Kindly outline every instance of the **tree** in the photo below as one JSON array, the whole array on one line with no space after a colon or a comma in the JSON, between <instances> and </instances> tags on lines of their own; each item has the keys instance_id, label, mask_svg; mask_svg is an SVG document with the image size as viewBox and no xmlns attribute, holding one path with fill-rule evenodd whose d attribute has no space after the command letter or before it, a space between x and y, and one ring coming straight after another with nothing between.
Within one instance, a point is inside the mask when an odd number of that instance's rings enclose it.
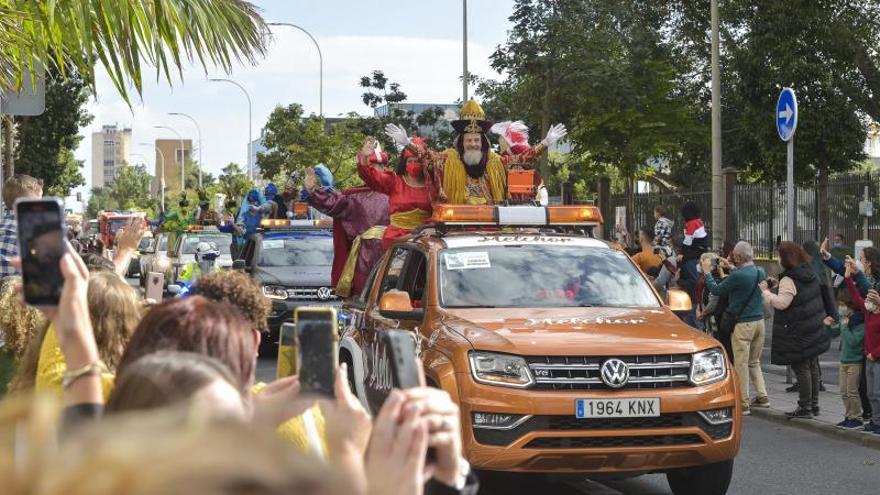
<instances>
[{"instance_id":1,"label":"tree","mask_svg":"<svg viewBox=\"0 0 880 495\"><path fill-rule=\"evenodd\" d=\"M90 94L82 79L75 74L65 78L57 74L49 76L46 86L46 111L39 116L15 117L17 128L17 142L15 146L14 160L16 171L43 179L46 191L50 194L65 197L74 188L86 183L80 171L84 164L74 158L73 153L82 138L79 134L79 128L88 125L92 120L92 116L84 109Z\"/></svg>"},{"instance_id":2,"label":"tree","mask_svg":"<svg viewBox=\"0 0 880 495\"><path fill-rule=\"evenodd\" d=\"M164 76L169 83L175 70L182 78L182 69L192 63L219 66L228 73L234 60L253 63L264 53L267 28L257 10L251 3L241 0L190 1L186 0L62 0L44 1L22 0L0 0L0 87L21 87L24 70L34 71L35 67L53 67L65 74L76 70L94 91L95 67L98 62L105 68L119 93L128 101L130 85L141 95L144 67L155 67L157 78Z\"/></svg>"},{"instance_id":3,"label":"tree","mask_svg":"<svg viewBox=\"0 0 880 495\"><path fill-rule=\"evenodd\" d=\"M442 129L438 125L445 112L439 107L430 108L418 114L411 110L401 109L399 105L407 99L407 95L403 92L399 83L390 82L382 70L375 70L369 75L362 76L359 85L366 90L362 96L363 103L373 110L382 105L386 105L386 112L382 115L363 118L357 118L357 114L349 114L349 119L360 131L363 135L377 138L386 150L393 149L394 144L384 133L385 125L392 123L403 127L413 134L420 134L422 130L431 129L430 144L438 148L449 147L452 143L453 135L451 129Z\"/></svg>"},{"instance_id":4,"label":"tree","mask_svg":"<svg viewBox=\"0 0 880 495\"><path fill-rule=\"evenodd\" d=\"M226 195L228 201L240 201L243 196L253 187L252 183L239 165L232 162L222 169L222 172L215 187L215 191Z\"/></svg>"},{"instance_id":5,"label":"tree","mask_svg":"<svg viewBox=\"0 0 880 495\"><path fill-rule=\"evenodd\" d=\"M491 55L491 65L504 79L479 81L477 93L484 97L488 117L493 120L524 120L532 128L544 133L552 122L561 121L569 126L569 138L577 163L567 163L568 175L542 167L543 175L551 180L589 182L587 178L607 175L609 166L618 171L625 183L655 173L648 163L660 159L671 159L681 154L687 143L703 139L707 134L694 123L694 103L680 85L684 77L676 49L664 30L670 13L664 3L645 0L556 0L517 0L511 20L514 24L506 43Z\"/></svg>"},{"instance_id":6,"label":"tree","mask_svg":"<svg viewBox=\"0 0 880 495\"><path fill-rule=\"evenodd\" d=\"M355 157L366 137L351 120L328 126L323 118L312 115L304 118L302 106L294 103L285 107L277 106L270 116L265 127L264 143L268 152L258 154L257 162L263 176L272 178L279 177L295 172L303 172L305 168L322 163L328 166L333 173L340 188L358 182L355 167Z\"/></svg>"}]
</instances>

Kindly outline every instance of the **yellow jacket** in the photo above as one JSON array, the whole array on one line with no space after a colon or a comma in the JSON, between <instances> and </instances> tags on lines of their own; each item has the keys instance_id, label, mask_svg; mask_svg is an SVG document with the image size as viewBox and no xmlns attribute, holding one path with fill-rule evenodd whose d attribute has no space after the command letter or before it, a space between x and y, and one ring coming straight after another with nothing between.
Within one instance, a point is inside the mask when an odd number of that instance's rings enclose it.
<instances>
[{"instance_id":1,"label":"yellow jacket","mask_svg":"<svg viewBox=\"0 0 880 495\"><path fill-rule=\"evenodd\" d=\"M277 430L279 437L294 444L301 452L314 454L322 458L327 459L327 449L324 418L317 404L303 415L291 419L280 426ZM66 370L66 365L64 357L59 347L54 327L50 326L41 347L37 370L36 383L36 391L41 392L49 392L61 397L63 390L62 385L63 375ZM106 372L102 377L102 386L105 402L113 389L115 376ZM257 382L250 391L255 395L259 394L266 384Z\"/></svg>"},{"instance_id":2,"label":"yellow jacket","mask_svg":"<svg viewBox=\"0 0 880 495\"><path fill-rule=\"evenodd\" d=\"M300 416L292 418L278 427L277 432L279 437L294 444L302 452L308 454L314 454L323 459L327 459L327 450L325 422L319 406L315 405L312 409ZM255 384L251 390L252 394L257 395L265 388L266 384L261 382Z\"/></svg>"},{"instance_id":3,"label":"yellow jacket","mask_svg":"<svg viewBox=\"0 0 880 495\"><path fill-rule=\"evenodd\" d=\"M49 392L61 397L63 391L62 384L63 376L66 369L66 362L58 344L57 337L54 326L50 324L40 350L35 383L35 387L38 392ZM107 400L113 388L115 377L112 373L104 373L101 378L104 400Z\"/></svg>"}]
</instances>

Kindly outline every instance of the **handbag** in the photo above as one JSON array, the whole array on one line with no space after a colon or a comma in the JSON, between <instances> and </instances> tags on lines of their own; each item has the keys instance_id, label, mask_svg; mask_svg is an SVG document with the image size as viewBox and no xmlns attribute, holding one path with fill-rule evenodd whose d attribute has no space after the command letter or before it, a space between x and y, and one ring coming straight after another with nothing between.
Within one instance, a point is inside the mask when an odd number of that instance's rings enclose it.
<instances>
[{"instance_id":1,"label":"handbag","mask_svg":"<svg viewBox=\"0 0 880 495\"><path fill-rule=\"evenodd\" d=\"M754 295L760 282L760 272L758 272L756 278L756 282L752 291L738 311L733 311L728 307L724 312L718 325L718 332L720 336L728 336L732 335L739 318L745 307Z\"/></svg>"}]
</instances>

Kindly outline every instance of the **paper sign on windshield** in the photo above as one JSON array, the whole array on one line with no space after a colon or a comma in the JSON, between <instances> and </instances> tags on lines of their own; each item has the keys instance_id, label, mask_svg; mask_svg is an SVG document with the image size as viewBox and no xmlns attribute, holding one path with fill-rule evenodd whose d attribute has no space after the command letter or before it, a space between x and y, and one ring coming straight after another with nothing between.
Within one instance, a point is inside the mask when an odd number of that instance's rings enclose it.
<instances>
[{"instance_id":1,"label":"paper sign on windshield","mask_svg":"<svg viewBox=\"0 0 880 495\"><path fill-rule=\"evenodd\" d=\"M447 270L461 270L468 269L491 268L488 252L460 252L456 253L446 253L445 260Z\"/></svg>"},{"instance_id":2,"label":"paper sign on windshield","mask_svg":"<svg viewBox=\"0 0 880 495\"><path fill-rule=\"evenodd\" d=\"M266 250L271 249L284 249L284 240L262 240L262 249Z\"/></svg>"}]
</instances>

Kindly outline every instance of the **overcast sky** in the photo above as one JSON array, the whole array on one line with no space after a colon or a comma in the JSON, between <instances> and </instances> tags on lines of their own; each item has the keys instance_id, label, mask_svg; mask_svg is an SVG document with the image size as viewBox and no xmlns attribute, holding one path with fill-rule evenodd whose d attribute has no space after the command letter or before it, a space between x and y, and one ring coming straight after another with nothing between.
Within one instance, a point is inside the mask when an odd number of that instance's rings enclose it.
<instances>
[{"instance_id":1,"label":"overcast sky","mask_svg":"<svg viewBox=\"0 0 880 495\"><path fill-rule=\"evenodd\" d=\"M359 78L376 69L383 70L390 80L400 83L410 103L450 103L461 97L462 43L462 2L458 0L407 2L383 0L256 0L267 20L297 24L310 31L320 44L324 60L324 115L330 117L353 111L368 115L372 111L360 101ZM168 116L168 111L192 114L202 128L204 169L215 174L229 162L246 163L247 123L247 102L241 91L230 84L206 81L206 77L226 77L236 80L250 92L253 106L253 134L255 139L274 106L296 102L303 105L307 113L319 113L318 54L311 40L301 32L287 27L274 27L268 56L256 66L238 66L227 76L217 70L204 71L194 67L184 72L182 81L175 79L173 87L150 76L144 86L143 98L130 108L117 96L104 70L99 70L97 98L88 106L95 122L80 131L86 137L76 152L77 159L85 160L83 175L89 183L82 191L91 188L91 133L105 124L117 124L133 128L133 163L145 163L151 174L154 169L154 153L150 147L136 145L159 138L174 138L172 132L153 129L154 125L168 125L196 142L196 130L192 123L184 118ZM470 0L468 4L469 70L481 76L494 76L487 58L496 46L506 41L513 0Z\"/></svg>"}]
</instances>

